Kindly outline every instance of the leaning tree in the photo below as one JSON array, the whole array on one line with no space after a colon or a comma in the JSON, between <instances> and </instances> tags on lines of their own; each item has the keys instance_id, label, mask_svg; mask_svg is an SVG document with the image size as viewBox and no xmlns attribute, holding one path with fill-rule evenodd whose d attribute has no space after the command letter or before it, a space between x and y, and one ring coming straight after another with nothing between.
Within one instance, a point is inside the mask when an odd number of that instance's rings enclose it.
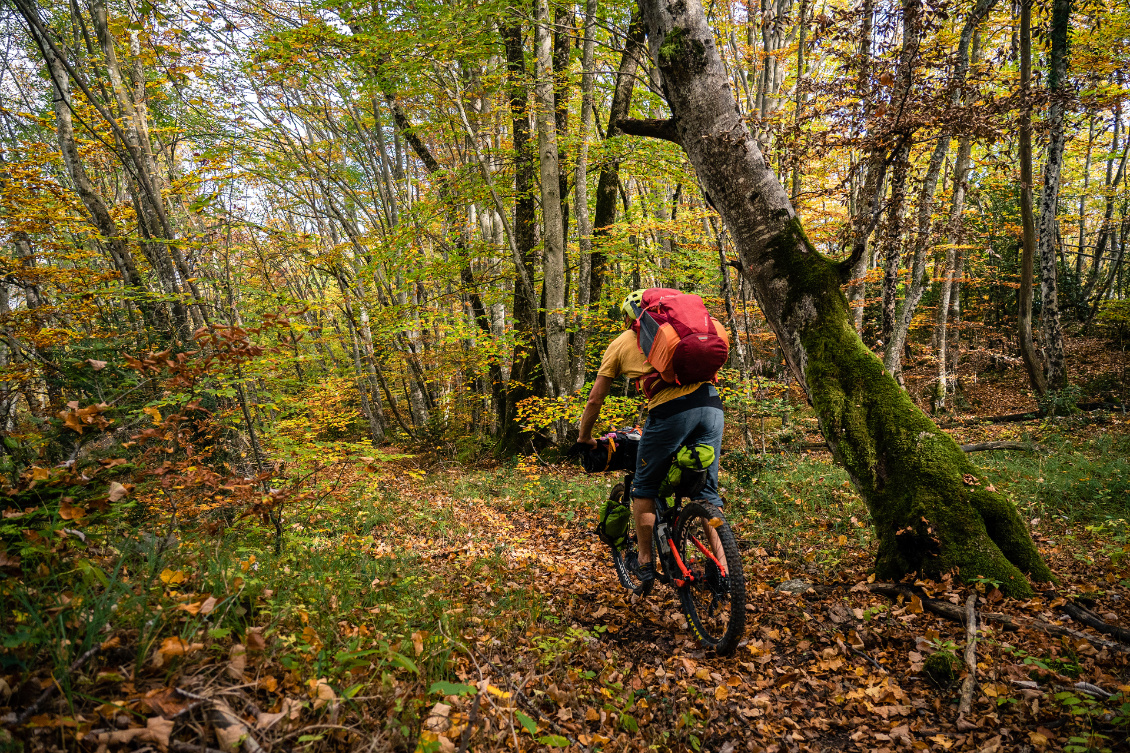
<instances>
[{"instance_id":1,"label":"leaning tree","mask_svg":"<svg viewBox=\"0 0 1130 753\"><path fill-rule=\"evenodd\" d=\"M767 164L738 110L700 0L640 0L649 38L649 45L673 117L660 124L629 124L625 131L656 135L682 144L706 192L729 229L758 302L778 339L792 371L804 385L832 454L845 468L869 507L879 542L876 569L880 577L897 579L916 572L935 578L956 568L964 579L982 576L1000 582L1004 593L1018 597L1033 593L1029 580L1053 580L1013 504L990 485L953 440L919 410L858 336L841 284L849 277L854 258L838 263L819 254L807 238L785 190Z\"/></svg>"}]
</instances>

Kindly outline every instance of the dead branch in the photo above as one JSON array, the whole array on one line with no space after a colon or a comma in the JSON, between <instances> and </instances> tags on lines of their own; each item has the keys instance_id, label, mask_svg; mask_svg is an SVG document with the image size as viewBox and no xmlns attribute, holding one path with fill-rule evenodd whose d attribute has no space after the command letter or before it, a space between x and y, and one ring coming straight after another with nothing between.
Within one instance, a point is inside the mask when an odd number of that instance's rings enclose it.
<instances>
[{"instance_id":1,"label":"dead branch","mask_svg":"<svg viewBox=\"0 0 1130 753\"><path fill-rule=\"evenodd\" d=\"M1012 629L1036 629L1052 635L1087 641L1097 648L1106 649L1125 654L1130 654L1130 646L1094 636L1075 630L1036 619L1026 622L1022 622L1002 613L986 612L981 614L982 620L995 622ZM964 614L961 608L947 602L934 599L922 598L923 607L928 611L956 622L963 622ZM915 590L907 586L885 583L874 583L867 586L868 590L890 597L918 595Z\"/></svg>"},{"instance_id":2,"label":"dead branch","mask_svg":"<svg viewBox=\"0 0 1130 753\"><path fill-rule=\"evenodd\" d=\"M977 666L976 661L977 627L977 616L976 609L977 593L972 593L967 598L965 607L966 627L966 645L964 653L964 660L967 670L967 674L962 685L957 721L957 728L962 731L967 724L965 717L970 713L976 681Z\"/></svg>"},{"instance_id":3,"label":"dead branch","mask_svg":"<svg viewBox=\"0 0 1130 753\"><path fill-rule=\"evenodd\" d=\"M1076 602L1069 602L1063 605L1064 612L1077 621L1100 632L1111 636L1124 643L1130 643L1130 630L1119 626L1108 623L1088 608Z\"/></svg>"},{"instance_id":4,"label":"dead branch","mask_svg":"<svg viewBox=\"0 0 1130 753\"><path fill-rule=\"evenodd\" d=\"M1029 443L1005 441L987 442L961 445L961 449L967 453L996 450L1036 451L1037 447Z\"/></svg>"}]
</instances>

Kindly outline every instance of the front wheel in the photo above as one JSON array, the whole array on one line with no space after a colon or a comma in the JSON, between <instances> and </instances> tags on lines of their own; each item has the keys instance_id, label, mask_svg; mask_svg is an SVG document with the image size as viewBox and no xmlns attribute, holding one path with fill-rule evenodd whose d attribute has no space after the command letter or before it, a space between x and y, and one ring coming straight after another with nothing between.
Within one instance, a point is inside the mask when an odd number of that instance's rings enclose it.
<instances>
[{"instance_id":1,"label":"front wheel","mask_svg":"<svg viewBox=\"0 0 1130 753\"><path fill-rule=\"evenodd\" d=\"M690 502L682 509L676 523L674 540L678 554L691 577L676 589L688 621L699 640L720 655L728 655L736 649L745 629L746 590L741 558L733 533L719 510L707 502Z\"/></svg>"}]
</instances>

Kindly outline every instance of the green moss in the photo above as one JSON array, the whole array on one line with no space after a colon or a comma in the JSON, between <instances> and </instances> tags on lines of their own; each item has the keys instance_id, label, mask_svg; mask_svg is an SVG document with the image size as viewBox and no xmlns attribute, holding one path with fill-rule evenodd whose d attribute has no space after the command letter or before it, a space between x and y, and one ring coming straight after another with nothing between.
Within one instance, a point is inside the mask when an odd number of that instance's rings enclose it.
<instances>
[{"instance_id":1,"label":"green moss","mask_svg":"<svg viewBox=\"0 0 1130 753\"><path fill-rule=\"evenodd\" d=\"M938 687L946 687L957 679L959 666L957 658L953 653L946 651L937 651L929 656L924 663L923 671Z\"/></svg>"},{"instance_id":2,"label":"green moss","mask_svg":"<svg viewBox=\"0 0 1130 753\"><path fill-rule=\"evenodd\" d=\"M920 411L855 332L849 306L841 290L835 265L812 248L797 219L792 219L768 247L775 277L786 278L789 287L783 314L787 330L798 331L806 359L806 384L824 433L870 509L879 542L876 565L878 575L895 580L912 573L938 577L956 568L963 578L985 577L1001 582L1004 593L1024 597L1032 592L1025 573L1038 580L1052 579L1021 520L1005 497L985 490L985 482L955 442Z\"/></svg>"},{"instance_id":3,"label":"green moss","mask_svg":"<svg viewBox=\"0 0 1130 753\"><path fill-rule=\"evenodd\" d=\"M705 47L702 42L689 36L683 27L673 27L664 39L658 53L658 59L660 67L666 69L682 68L689 72L700 70L704 67L706 60Z\"/></svg>"}]
</instances>

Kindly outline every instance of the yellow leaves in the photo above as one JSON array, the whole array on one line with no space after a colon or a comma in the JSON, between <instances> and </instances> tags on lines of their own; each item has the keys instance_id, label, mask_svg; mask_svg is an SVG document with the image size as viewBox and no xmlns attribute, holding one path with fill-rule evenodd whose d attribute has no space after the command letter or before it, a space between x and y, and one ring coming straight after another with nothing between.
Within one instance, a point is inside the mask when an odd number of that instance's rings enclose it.
<instances>
[{"instance_id":1,"label":"yellow leaves","mask_svg":"<svg viewBox=\"0 0 1130 753\"><path fill-rule=\"evenodd\" d=\"M716 529L720 527L723 523L722 519L716 516L707 521L707 524L711 527Z\"/></svg>"},{"instance_id":2,"label":"yellow leaves","mask_svg":"<svg viewBox=\"0 0 1130 753\"><path fill-rule=\"evenodd\" d=\"M511 693L500 689L492 685L488 684L486 689L488 693L501 699L507 699L511 697Z\"/></svg>"},{"instance_id":3,"label":"yellow leaves","mask_svg":"<svg viewBox=\"0 0 1130 753\"><path fill-rule=\"evenodd\" d=\"M186 578L186 574L182 571L178 570L176 571L166 568L161 573L159 577L162 583L171 586L176 586L185 582Z\"/></svg>"},{"instance_id":4,"label":"yellow leaves","mask_svg":"<svg viewBox=\"0 0 1130 753\"><path fill-rule=\"evenodd\" d=\"M149 415L154 426L159 425L162 421L162 416L158 408L151 406L148 406L142 409L143 414Z\"/></svg>"},{"instance_id":5,"label":"yellow leaves","mask_svg":"<svg viewBox=\"0 0 1130 753\"><path fill-rule=\"evenodd\" d=\"M719 685L715 688L714 697L716 701L724 701L729 697L730 691L726 685Z\"/></svg>"}]
</instances>

